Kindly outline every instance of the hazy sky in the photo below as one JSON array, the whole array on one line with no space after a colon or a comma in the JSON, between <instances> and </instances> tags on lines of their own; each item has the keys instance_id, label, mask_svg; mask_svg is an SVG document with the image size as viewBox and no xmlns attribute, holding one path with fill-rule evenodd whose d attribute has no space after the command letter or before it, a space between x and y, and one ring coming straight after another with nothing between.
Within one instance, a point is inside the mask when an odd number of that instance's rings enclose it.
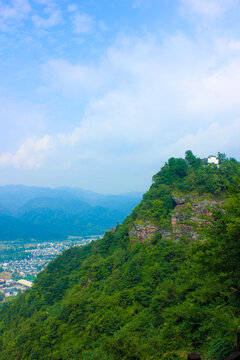
<instances>
[{"instance_id":1,"label":"hazy sky","mask_svg":"<svg viewBox=\"0 0 240 360\"><path fill-rule=\"evenodd\" d=\"M105 193L147 189L151 182L151 178L170 156L184 156L184 152L189 149L199 156L215 154L219 151L239 159L240 131L240 0L57 0L0 0L0 185L18 183L29 185L54 186L66 185L80 187Z\"/></svg>"}]
</instances>

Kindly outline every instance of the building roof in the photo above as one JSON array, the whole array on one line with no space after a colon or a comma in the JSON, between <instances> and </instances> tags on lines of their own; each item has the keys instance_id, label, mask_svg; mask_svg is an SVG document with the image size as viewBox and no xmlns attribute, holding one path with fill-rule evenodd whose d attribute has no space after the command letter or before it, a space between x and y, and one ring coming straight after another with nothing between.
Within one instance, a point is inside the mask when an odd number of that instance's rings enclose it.
<instances>
[{"instance_id":1,"label":"building roof","mask_svg":"<svg viewBox=\"0 0 240 360\"><path fill-rule=\"evenodd\" d=\"M32 287L33 283L29 281L22 279L21 279L16 283L18 283L24 286L28 287Z\"/></svg>"}]
</instances>

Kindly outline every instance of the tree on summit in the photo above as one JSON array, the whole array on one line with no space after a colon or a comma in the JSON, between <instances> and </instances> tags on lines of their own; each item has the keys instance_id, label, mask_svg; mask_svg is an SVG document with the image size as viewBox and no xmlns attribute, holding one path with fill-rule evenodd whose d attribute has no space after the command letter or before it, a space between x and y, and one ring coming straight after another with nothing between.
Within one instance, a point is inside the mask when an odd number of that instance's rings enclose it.
<instances>
[{"instance_id":1,"label":"tree on summit","mask_svg":"<svg viewBox=\"0 0 240 360\"><path fill-rule=\"evenodd\" d=\"M185 153L185 159L189 167L193 167L192 168L196 169L200 167L202 162L200 158L198 158L193 154L191 150L187 150Z\"/></svg>"}]
</instances>

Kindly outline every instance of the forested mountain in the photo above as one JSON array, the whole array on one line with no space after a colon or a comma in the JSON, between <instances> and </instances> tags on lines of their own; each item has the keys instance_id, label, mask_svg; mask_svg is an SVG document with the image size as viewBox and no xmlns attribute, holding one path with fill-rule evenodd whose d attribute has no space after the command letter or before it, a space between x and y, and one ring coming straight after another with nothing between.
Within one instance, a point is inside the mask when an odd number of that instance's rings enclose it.
<instances>
[{"instance_id":1,"label":"forested mountain","mask_svg":"<svg viewBox=\"0 0 240 360\"><path fill-rule=\"evenodd\" d=\"M38 225L32 224L22 219L18 219L12 216L7 215L3 213L2 215L0 212L0 241L5 241L19 239L30 239L35 238L39 240L54 239L60 239L61 237L58 231L53 229L49 229L45 227L44 228Z\"/></svg>"},{"instance_id":2,"label":"forested mountain","mask_svg":"<svg viewBox=\"0 0 240 360\"><path fill-rule=\"evenodd\" d=\"M104 238L81 248L72 248L58 257L38 276L32 289L21 295L11 303L4 305L0 312L0 359L55 359L130 360L186 359L189 352L199 352L203 359L223 359L235 349L235 332L240 326L240 163L219 153L220 165L205 164L188 150L185 159L171 158L153 178L153 183L141 202L116 230L107 232Z\"/></svg>"},{"instance_id":3,"label":"forested mountain","mask_svg":"<svg viewBox=\"0 0 240 360\"><path fill-rule=\"evenodd\" d=\"M51 240L64 238L69 235L86 235L101 234L124 219L131 211L141 198L141 193L132 193L121 195L103 195L79 189L69 188L58 188L56 189L9 185L0 187L0 226L1 224L0 240L11 240L20 239L27 240L33 238L40 240Z\"/></svg>"}]
</instances>

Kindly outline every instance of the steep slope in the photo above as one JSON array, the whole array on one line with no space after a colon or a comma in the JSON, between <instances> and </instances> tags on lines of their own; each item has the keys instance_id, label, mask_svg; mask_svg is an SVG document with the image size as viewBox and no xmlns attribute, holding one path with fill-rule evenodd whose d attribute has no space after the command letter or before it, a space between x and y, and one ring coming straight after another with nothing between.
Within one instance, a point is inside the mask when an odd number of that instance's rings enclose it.
<instances>
[{"instance_id":1,"label":"steep slope","mask_svg":"<svg viewBox=\"0 0 240 360\"><path fill-rule=\"evenodd\" d=\"M185 359L188 352L195 351L200 352L205 359L222 359L233 350L235 341L235 331L240 324L240 264L239 260L240 254L240 189L239 185L240 165L236 160L224 158L219 167L211 165L205 166L188 151L185 159L170 159L153 179L153 184L140 203L126 220L113 232L107 232L102 240L90 244L82 248L73 248L65 252L54 261L38 276L32 289L19 297L11 303L4 306L0 313L0 340L1 348L0 359L97 359L102 360L137 359ZM153 229L147 236L137 237L133 233L139 225ZM184 226L176 234L174 227L177 213ZM221 204L215 211L208 208L208 204ZM190 231L186 230L185 225L190 225ZM198 209L194 208L197 200Z\"/></svg>"}]
</instances>

